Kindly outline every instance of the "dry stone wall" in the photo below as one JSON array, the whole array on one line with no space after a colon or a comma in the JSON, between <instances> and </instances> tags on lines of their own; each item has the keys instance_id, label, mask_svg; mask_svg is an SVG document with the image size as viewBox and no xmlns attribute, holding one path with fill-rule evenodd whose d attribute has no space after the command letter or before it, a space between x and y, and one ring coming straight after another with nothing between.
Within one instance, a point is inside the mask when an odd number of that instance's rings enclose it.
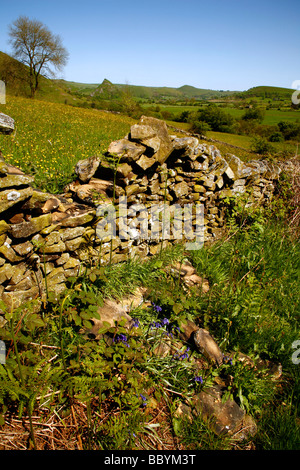
<instances>
[{"instance_id":1,"label":"dry stone wall","mask_svg":"<svg viewBox=\"0 0 300 470\"><path fill-rule=\"evenodd\" d=\"M32 188L33 179L17 168L9 164L0 155L0 298L8 305L17 306L30 299L43 299L47 290L58 294L65 289L68 277L77 275L82 267L91 261L103 263L124 261L131 256L145 256L157 253L163 235L167 244L179 239L173 230L163 232L162 224L158 224L157 232L153 231L153 207L169 208L173 223L178 217L178 209L188 205L204 208L204 222L203 231L204 241L213 240L220 235L224 222L226 206L224 199L249 192L248 204L255 202L266 203L272 197L280 171L278 166L259 160L242 163L234 154L223 157L215 146L203 143L195 136L181 137L169 135L166 123L157 119L143 116L138 124L132 126L127 136L110 144L104 159L98 156L79 161L75 169L78 178L67 187L63 195L53 195ZM101 208L114 207L116 233L111 242L109 237L100 239L98 228L105 218ZM10 134L14 128L13 119L0 113L0 132ZM195 234L196 215L192 215L189 229ZM125 213L120 209L123 202L126 201Z\"/></svg>"}]
</instances>

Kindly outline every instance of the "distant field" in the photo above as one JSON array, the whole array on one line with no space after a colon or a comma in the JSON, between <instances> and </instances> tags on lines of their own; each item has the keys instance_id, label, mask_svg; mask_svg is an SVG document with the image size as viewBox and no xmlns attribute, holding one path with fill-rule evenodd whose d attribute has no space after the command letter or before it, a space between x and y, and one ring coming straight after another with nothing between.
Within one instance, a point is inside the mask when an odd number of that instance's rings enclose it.
<instances>
[{"instance_id":1,"label":"distant field","mask_svg":"<svg viewBox=\"0 0 300 470\"><path fill-rule=\"evenodd\" d=\"M126 135L131 125L134 121L128 117L91 109L77 108L61 104L16 97L7 97L7 105L0 105L0 111L15 119L16 131L10 136L0 135L0 148L7 161L19 167L27 173L34 174L36 185L52 192L60 192L65 181L71 178L75 166L78 160L105 152L110 142Z\"/></svg>"},{"instance_id":2,"label":"distant field","mask_svg":"<svg viewBox=\"0 0 300 470\"><path fill-rule=\"evenodd\" d=\"M271 125L275 125L282 121L286 121L293 122L300 121L300 110L284 109L270 109L265 111L265 116L262 124ZM187 111L192 112L196 112L200 105L198 106L180 105L182 106L174 105L165 105L161 104L157 105L153 104L143 104L143 107L146 108L159 106L161 111L167 111L177 116L180 116L182 112ZM245 113L245 109L241 109L232 107L223 107L222 105L222 110L230 114L237 119L241 118L244 113Z\"/></svg>"}]
</instances>

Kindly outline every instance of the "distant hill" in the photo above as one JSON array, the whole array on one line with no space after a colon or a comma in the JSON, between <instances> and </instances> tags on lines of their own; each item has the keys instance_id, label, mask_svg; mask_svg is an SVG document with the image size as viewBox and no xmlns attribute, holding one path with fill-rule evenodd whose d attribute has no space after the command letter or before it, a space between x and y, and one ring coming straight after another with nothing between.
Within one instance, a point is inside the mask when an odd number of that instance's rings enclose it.
<instances>
[{"instance_id":1,"label":"distant hill","mask_svg":"<svg viewBox=\"0 0 300 470\"><path fill-rule=\"evenodd\" d=\"M286 98L290 99L292 93L292 89L279 87L267 86L256 86L258 87L253 87L241 93L238 93L243 97L247 98L254 97L267 98L271 99L273 98L282 99L286 99Z\"/></svg>"},{"instance_id":2,"label":"distant hill","mask_svg":"<svg viewBox=\"0 0 300 470\"><path fill-rule=\"evenodd\" d=\"M174 99L178 100L193 99L203 100L211 98L222 98L236 93L232 91L222 91L196 88L192 86L186 85L179 88L165 87L155 87L121 84L114 84L105 78L102 83L98 85L92 84L85 84L60 80L59 83L71 91L69 92L77 93L81 95L102 99L109 99L121 97L122 92L128 92L135 98L142 100L166 100Z\"/></svg>"},{"instance_id":3,"label":"distant hill","mask_svg":"<svg viewBox=\"0 0 300 470\"><path fill-rule=\"evenodd\" d=\"M215 90L198 88L188 85L184 85L178 88L170 87L159 87L143 86L123 84L114 84L105 78L102 83L89 84L59 79L50 79L43 76L40 79L40 90L36 93L36 98L43 100L54 102L63 102L77 106L82 106L89 107L94 106L105 109L112 109L121 110L120 103L129 97L138 102L149 101L154 102L183 101L221 100L229 97L243 99L248 99L254 97L270 99L285 99L290 98L292 90L287 88L264 86L253 87L246 91ZM7 92L14 95L29 96L29 89L26 78L28 74L28 67L18 61L7 54L0 51L0 80L3 80L7 86Z\"/></svg>"},{"instance_id":4,"label":"distant hill","mask_svg":"<svg viewBox=\"0 0 300 470\"><path fill-rule=\"evenodd\" d=\"M7 54L0 51L0 80L4 81L6 85L6 91L8 95L28 97L30 96L30 91L28 83L28 78L29 68L19 61ZM75 105L80 106L83 104L84 100L80 97L71 94L60 84L58 80L53 80L44 76L40 76L40 87L36 94L36 98L45 101L63 103L67 101Z\"/></svg>"}]
</instances>

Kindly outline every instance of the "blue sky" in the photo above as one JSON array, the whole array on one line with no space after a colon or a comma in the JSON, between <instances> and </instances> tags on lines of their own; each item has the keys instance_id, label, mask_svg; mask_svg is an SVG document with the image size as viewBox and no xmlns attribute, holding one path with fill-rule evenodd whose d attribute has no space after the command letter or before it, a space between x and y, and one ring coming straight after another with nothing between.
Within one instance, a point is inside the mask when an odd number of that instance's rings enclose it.
<instances>
[{"instance_id":1,"label":"blue sky","mask_svg":"<svg viewBox=\"0 0 300 470\"><path fill-rule=\"evenodd\" d=\"M59 34L70 55L68 63L60 77L69 80L87 83L101 83L105 77L114 83L126 83L134 85L179 87L186 84L201 88L232 90L243 90L260 85L280 86L291 88L293 81L300 80L299 48L300 44L299 9L299 0L272 1L266 0L217 0L213 1L193 0L61 0L15 1L0 0L0 50L12 53L8 40L8 26L21 15L40 20L55 34Z\"/></svg>"}]
</instances>

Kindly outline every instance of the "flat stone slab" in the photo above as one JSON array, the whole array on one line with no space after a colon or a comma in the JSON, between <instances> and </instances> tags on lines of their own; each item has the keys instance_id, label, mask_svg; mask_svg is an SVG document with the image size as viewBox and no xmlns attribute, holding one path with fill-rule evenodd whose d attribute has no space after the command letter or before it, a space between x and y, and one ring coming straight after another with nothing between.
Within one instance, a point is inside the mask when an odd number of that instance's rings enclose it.
<instances>
[{"instance_id":1,"label":"flat stone slab","mask_svg":"<svg viewBox=\"0 0 300 470\"><path fill-rule=\"evenodd\" d=\"M0 133L5 134L11 134L14 130L14 119L13 119L9 116L2 113L0 113Z\"/></svg>"}]
</instances>

